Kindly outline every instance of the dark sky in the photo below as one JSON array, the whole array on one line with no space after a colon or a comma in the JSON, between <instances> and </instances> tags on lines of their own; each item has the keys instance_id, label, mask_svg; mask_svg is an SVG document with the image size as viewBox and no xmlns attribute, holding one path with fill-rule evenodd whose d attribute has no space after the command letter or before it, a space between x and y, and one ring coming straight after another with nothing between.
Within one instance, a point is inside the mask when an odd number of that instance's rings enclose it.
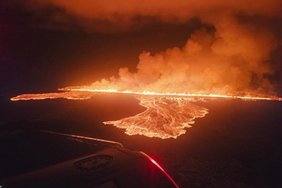
<instances>
[{"instance_id":1,"label":"dark sky","mask_svg":"<svg viewBox=\"0 0 282 188\"><path fill-rule=\"evenodd\" d=\"M189 24L172 24L150 23L139 29L114 32L92 31L90 32L78 26L71 27L65 30L58 27L48 27L46 21L46 27L37 25L42 20L38 16L27 10L19 6L5 6L5 2L1 12L1 68L1 81L6 91L19 92L29 92L54 90L55 88L72 84L87 84L102 77L114 75L120 66L128 66L133 69L138 61L138 55L144 50L148 50L154 52L170 47L184 44L186 39L194 28L198 27L201 23L195 19L190 21Z\"/></svg>"}]
</instances>

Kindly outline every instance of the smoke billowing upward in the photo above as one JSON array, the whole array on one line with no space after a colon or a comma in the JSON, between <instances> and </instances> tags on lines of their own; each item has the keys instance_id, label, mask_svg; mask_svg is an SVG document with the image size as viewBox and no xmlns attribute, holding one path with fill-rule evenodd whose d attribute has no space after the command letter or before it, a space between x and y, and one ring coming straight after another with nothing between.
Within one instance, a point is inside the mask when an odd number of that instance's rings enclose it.
<instances>
[{"instance_id":1,"label":"smoke billowing upward","mask_svg":"<svg viewBox=\"0 0 282 188\"><path fill-rule=\"evenodd\" d=\"M272 30L259 22L261 18L275 19L281 17L282 4L281 0L259 0L251 4L246 0L228 1L223 0L209 1L182 0L168 1L151 0L142 2L135 0L95 1L87 0L83 1L65 0L45 0L41 1L25 0L27 7L33 10L41 10L47 7L56 7L56 11L50 17L50 22L54 21L67 22L71 19L87 30L115 30L131 29L151 21L183 23L193 18L197 18L208 27L198 28L187 40L185 46L170 48L161 52L153 54L144 51L140 55L136 70L131 71L127 68L120 68L118 76L103 79L85 87L104 89L112 88L122 90L145 90L163 92L184 92L230 94L273 94L275 89L268 78L274 72L270 63L272 54L278 45L278 41ZM239 20L242 16L254 18L258 21L252 22Z\"/></svg>"},{"instance_id":2,"label":"smoke billowing upward","mask_svg":"<svg viewBox=\"0 0 282 188\"><path fill-rule=\"evenodd\" d=\"M204 27L194 32L183 47L175 47L156 54L150 54L150 52L144 52L140 54L136 72L131 72L126 68L120 68L118 78L113 77L96 82L90 87L107 89L107 87L122 90L130 89L135 90L145 90L163 92L185 92L231 94L246 94L249 92L272 92L272 87L264 75L271 74L271 70L267 63L269 57L271 53L275 48L275 41L273 36L267 31L260 28L253 28L252 26L239 24L235 21L230 19L224 19L214 24L216 31L208 31Z\"/></svg>"}]
</instances>

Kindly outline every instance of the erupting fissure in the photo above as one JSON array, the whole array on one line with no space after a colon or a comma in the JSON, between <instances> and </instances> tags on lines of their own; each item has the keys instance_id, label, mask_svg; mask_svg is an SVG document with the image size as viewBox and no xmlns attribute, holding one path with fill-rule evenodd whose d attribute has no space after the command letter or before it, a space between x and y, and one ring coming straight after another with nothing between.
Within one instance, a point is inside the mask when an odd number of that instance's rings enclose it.
<instances>
[{"instance_id":1,"label":"erupting fissure","mask_svg":"<svg viewBox=\"0 0 282 188\"><path fill-rule=\"evenodd\" d=\"M121 91L114 89L107 89L81 88L66 88L58 89L62 92L53 93L31 94L24 94L11 98L12 101L29 100L37 100L61 98L73 100L82 100L89 99L97 93L109 93L133 95L138 99L140 105L146 108L144 111L133 116L113 121L108 121L102 122L106 125L110 124L116 127L124 129L126 134L131 135L143 135L149 137L156 137L164 139L171 138L176 138L186 132L185 128L190 128L196 118L204 117L208 113L208 109L197 104L198 101L205 101L211 99L231 99L254 100L268 100L282 101L282 98L271 96L245 96L210 94L184 93L167 93L143 91L133 91L127 90Z\"/></svg>"},{"instance_id":2,"label":"erupting fissure","mask_svg":"<svg viewBox=\"0 0 282 188\"><path fill-rule=\"evenodd\" d=\"M10 99L11 101L30 100L35 100L50 99L61 98L77 100L90 99L93 94L98 93L106 93L125 94L141 96L145 95L148 96L164 97L179 98L189 98L220 99L234 99L251 100L255 100L278 101L282 101L281 97L261 95L247 95L243 96L237 95L229 95L217 94L209 93L211 94L191 93L182 93L166 92L144 91L119 90L113 89L105 89L85 88L61 88L57 90L64 92L51 93L33 94L24 94L13 97Z\"/></svg>"},{"instance_id":3,"label":"erupting fissure","mask_svg":"<svg viewBox=\"0 0 282 188\"><path fill-rule=\"evenodd\" d=\"M217 99L261 100L272 101L282 101L282 98L275 97L275 86L269 78L275 72L270 62L277 47L277 41L274 34L263 25L252 24L246 21L242 22L238 15L239 10L233 13L208 15L198 15L203 23L201 27L189 34L189 38L183 46L170 48L156 53L152 53L144 51L139 56L139 60L135 69L131 70L127 67L120 68L117 74L114 76L95 81L89 85L63 88L56 93L28 94L21 95L11 98L12 101L25 100L36 100L62 98L74 100L79 100L88 99L99 93L110 93L132 95L140 101L140 105L146 107L145 111L134 116L115 121L107 121L103 124L112 124L117 127L125 129L127 134L132 135L144 135L149 137L170 138L176 138L180 135L185 133L185 128L190 127L196 118L204 117L209 111L205 108L198 105L197 101ZM250 6L246 6L246 10L249 10Z\"/></svg>"},{"instance_id":4,"label":"erupting fissure","mask_svg":"<svg viewBox=\"0 0 282 188\"><path fill-rule=\"evenodd\" d=\"M86 86L68 87L61 89L57 93L25 94L11 98L12 101L27 100L37 100L62 98L74 100L81 100L88 99L99 93L109 93L134 95L147 110L134 116L115 121L103 122L125 129L127 134L132 135L140 134L151 137L170 138L175 138L185 132L185 127L189 127L195 118L204 117L207 113L207 109L200 107L197 101L215 99L263 100L268 101L282 101L282 98L274 96L278 87L276 78L280 78L277 73L280 66L281 37L276 26L281 19L282 0L258 0L250 6L250 2L245 0L227 1L220 0L208 1L182 0L168 1L152 0L139 2L131 0L117 0L116 4L121 4L123 8L114 5L111 1L94 1L88 0L82 1L50 0L34 1L26 6L34 10L38 9L39 15L47 8L53 8L60 11L49 12L50 19L42 19L50 21L48 28L57 25L61 28L76 25L89 31L106 31L114 42L111 48L103 48L97 58L103 61L93 62L97 68L105 61L113 62L120 61L122 65L131 65L127 67L121 67L117 73L110 77L97 80ZM176 36L182 27L187 29L188 40L181 46L172 46L176 43L169 43L170 47L158 52L143 51L139 56L139 60L135 68L120 55L114 55L109 59L104 57L122 52L118 47L125 46L118 37L124 36L133 41L141 41L139 48L145 44L152 49L158 49L160 44L156 44L159 39L177 42L180 36ZM163 35L157 40L152 40L160 31ZM123 35L109 34L116 31L125 32ZM129 43L126 48L132 48L133 44ZM81 58L88 57L81 53ZM151 28L148 33L144 31ZM139 39L131 37L136 35ZM175 32L171 30L175 26ZM168 32L171 36L164 34Z\"/></svg>"},{"instance_id":5,"label":"erupting fissure","mask_svg":"<svg viewBox=\"0 0 282 188\"><path fill-rule=\"evenodd\" d=\"M64 91L79 92L83 92L112 93L124 94L141 95L156 96L175 97L183 97L183 98L187 97L191 97L198 98L196 97L203 98L217 98L234 99L253 100L271 100L282 101L282 98L274 96L256 96L248 95L244 96L234 95L212 94L213 93L208 94L192 93L183 93L165 92L145 91L137 91L123 90L123 91L112 89L105 90L86 88L62 88L58 90Z\"/></svg>"}]
</instances>

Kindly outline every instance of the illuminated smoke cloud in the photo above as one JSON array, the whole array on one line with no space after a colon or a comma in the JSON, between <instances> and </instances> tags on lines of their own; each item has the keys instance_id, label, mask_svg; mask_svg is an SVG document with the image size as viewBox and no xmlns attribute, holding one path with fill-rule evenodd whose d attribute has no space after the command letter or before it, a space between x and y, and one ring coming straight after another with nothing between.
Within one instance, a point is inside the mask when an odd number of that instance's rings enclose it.
<instances>
[{"instance_id":1,"label":"illuminated smoke cloud","mask_svg":"<svg viewBox=\"0 0 282 188\"><path fill-rule=\"evenodd\" d=\"M253 23L240 21L239 16L273 18L281 16L282 4L281 0L258 0L250 6L249 2L244 0L231 1L219 0L211 1L187 0L163 1L155 0L145 1L129 0L99 1L86 0L82 1L66 0L46 0L40 1L26 0L26 6L33 10L40 10L47 7L55 7L60 10L59 14L56 10L49 20L58 20L62 22L66 19L71 17L72 22L76 22L86 29L98 29L123 28L130 29L136 24L153 21L168 22L184 22L196 17L205 23L213 26L214 30L203 27L195 31L186 42L185 46L172 48L155 54L144 52L140 54L136 72L130 72L127 67L119 69L119 77L106 78L94 83L89 87L106 89L111 88L122 89L179 92L214 93L223 94L273 94L274 90L272 85L267 78L273 72L269 63L271 55L276 49L277 41L270 30L258 22Z\"/></svg>"},{"instance_id":2,"label":"illuminated smoke cloud","mask_svg":"<svg viewBox=\"0 0 282 188\"><path fill-rule=\"evenodd\" d=\"M166 51L154 54L147 52L140 54L136 72L130 72L127 67L119 69L119 76L101 80L92 84L89 88L99 88L103 89L112 88L123 90L129 89L140 91L177 92L231 94L243 94L266 93L270 94L272 91L272 87L264 76L271 73L271 70L267 63L269 57L275 46L275 40L271 34L261 28L255 28L251 26L239 24L235 20L228 19L219 21L215 26L215 32L210 32L205 29L200 29L194 32L183 47L178 47L167 49Z\"/></svg>"}]
</instances>

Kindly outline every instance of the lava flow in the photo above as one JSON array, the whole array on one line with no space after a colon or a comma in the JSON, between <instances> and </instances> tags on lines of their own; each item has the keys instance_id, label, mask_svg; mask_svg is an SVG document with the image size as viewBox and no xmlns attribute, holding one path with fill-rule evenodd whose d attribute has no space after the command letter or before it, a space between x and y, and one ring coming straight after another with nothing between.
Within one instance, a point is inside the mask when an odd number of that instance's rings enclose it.
<instances>
[{"instance_id":1,"label":"lava flow","mask_svg":"<svg viewBox=\"0 0 282 188\"><path fill-rule=\"evenodd\" d=\"M184 100L175 100L163 97L140 97L136 98L140 101L140 105L146 108L146 110L134 116L129 117L125 118L115 121L107 121L103 124L111 124L119 128L122 128L126 130L125 133L129 135L143 135L149 137L158 137L163 139L170 138L176 138L186 132L185 128L189 128L194 123L194 119L204 117L209 111L205 108L192 103L196 99Z\"/></svg>"},{"instance_id":2,"label":"lava flow","mask_svg":"<svg viewBox=\"0 0 282 188\"><path fill-rule=\"evenodd\" d=\"M155 94L155 96L150 92L150 96L143 94L133 93L128 92L119 92L121 93L134 94L139 101L140 105L146 108L145 111L133 116L114 121L108 121L102 122L106 125L111 124L119 128L125 129L125 133L129 135L143 135L149 137L156 137L164 139L169 138L176 138L186 132L185 128L189 128L194 123L194 119L204 117L208 112L209 110L194 103L200 100L199 98L188 97L182 98L175 96L167 96ZM32 94L25 94L21 95L11 98L12 101L27 100L38 100L62 98L73 100L79 100L88 99L96 93L91 92L75 91L70 91L68 92L54 93ZM98 92L106 92L119 93L112 90L105 91L95 91Z\"/></svg>"},{"instance_id":3,"label":"lava flow","mask_svg":"<svg viewBox=\"0 0 282 188\"><path fill-rule=\"evenodd\" d=\"M149 137L170 138L176 138L180 135L185 133L185 128L191 126L195 118L204 117L208 111L207 109L198 105L197 101L203 100L222 99L282 101L282 98L273 96L276 92L275 85L267 78L275 72L269 62L277 46L274 35L263 27L241 23L237 18L237 14L233 16L228 14L225 18L219 19L222 15L217 15L212 19L204 20L209 21L213 28L205 27L196 29L189 37L186 42L182 47L173 47L157 53L143 52L139 55L139 60L135 69L132 70L127 67L123 67L119 69L117 74L108 78L104 78L96 81L86 86L68 87L60 89L58 93L27 94L21 95L11 98L12 101L25 100L36 100L62 98L74 100L79 100L88 99L99 93L111 93L127 95L131 95L135 97L139 100L141 105L145 107L145 111L134 116L115 121L106 121L105 124L112 124L117 127L125 129L127 134L132 135L144 135Z\"/></svg>"},{"instance_id":4,"label":"lava flow","mask_svg":"<svg viewBox=\"0 0 282 188\"><path fill-rule=\"evenodd\" d=\"M156 137L164 139L171 138L176 138L186 132L185 128L189 128L193 124L195 119L203 117L208 113L208 109L197 104L198 101L205 101L211 99L231 99L254 100L269 100L282 101L282 99L278 97L266 96L245 96L209 94L178 93L143 92L131 91L126 90L124 91L120 91L113 89L105 90L81 88L67 88L63 89L58 89L64 92L35 94L24 94L11 98L12 101L27 100L35 100L52 99L63 98L73 100L84 100L89 99L97 93L107 93L126 94L135 96L139 101L140 105L146 108L145 111L133 116L114 121L108 121L102 122L106 125L111 124L119 128L125 129L125 133L129 135L143 135L149 137Z\"/></svg>"},{"instance_id":5,"label":"lava flow","mask_svg":"<svg viewBox=\"0 0 282 188\"><path fill-rule=\"evenodd\" d=\"M92 96L88 93L76 92L56 92L58 93L52 92L54 93L50 93L32 94L24 94L14 97L9 100L13 101L17 101L22 100L22 101L29 100L38 100L51 99L55 99L62 98L72 100L81 100L90 99L91 97Z\"/></svg>"}]
</instances>

